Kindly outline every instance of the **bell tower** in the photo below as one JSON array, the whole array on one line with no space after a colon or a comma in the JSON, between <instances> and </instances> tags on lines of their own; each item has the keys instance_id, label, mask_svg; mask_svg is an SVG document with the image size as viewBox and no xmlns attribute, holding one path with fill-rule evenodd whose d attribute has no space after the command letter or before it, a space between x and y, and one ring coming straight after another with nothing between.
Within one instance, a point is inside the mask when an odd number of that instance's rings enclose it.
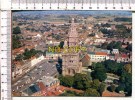
<instances>
[{"instance_id":1,"label":"bell tower","mask_svg":"<svg viewBox=\"0 0 135 100\"><path fill-rule=\"evenodd\" d=\"M64 76L67 75L73 76L75 73L80 73L82 70L82 66L80 61L79 63L79 52L66 52L68 53L63 53L62 56L62 73ZM76 28L76 24L74 22L74 18L72 18L72 21L68 35L68 42L66 42L66 43L68 47L68 48L73 47L79 46L78 45L78 38L79 40L78 35Z\"/></svg>"}]
</instances>

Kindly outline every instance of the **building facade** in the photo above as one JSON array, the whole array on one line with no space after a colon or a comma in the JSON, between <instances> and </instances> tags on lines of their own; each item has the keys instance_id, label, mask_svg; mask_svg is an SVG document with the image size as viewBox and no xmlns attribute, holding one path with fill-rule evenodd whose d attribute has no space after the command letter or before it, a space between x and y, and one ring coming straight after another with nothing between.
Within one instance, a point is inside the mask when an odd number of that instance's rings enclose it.
<instances>
[{"instance_id":1,"label":"building facade","mask_svg":"<svg viewBox=\"0 0 135 100\"><path fill-rule=\"evenodd\" d=\"M62 72L63 76L68 75L72 76L76 73L80 73L82 70L82 65L80 61L79 60L79 52L75 52L73 51L71 52L67 52L62 54ZM72 47L78 46L79 40L78 41L78 37L79 39L78 34L76 30L76 26L74 22L74 19L72 19L72 21L70 29L68 34L69 36L68 35L68 39L69 40L65 41L64 46L69 48Z\"/></svg>"},{"instance_id":2,"label":"building facade","mask_svg":"<svg viewBox=\"0 0 135 100\"><path fill-rule=\"evenodd\" d=\"M107 53L103 52L89 52L90 61L93 62L99 62L104 61L109 59L109 57Z\"/></svg>"}]
</instances>

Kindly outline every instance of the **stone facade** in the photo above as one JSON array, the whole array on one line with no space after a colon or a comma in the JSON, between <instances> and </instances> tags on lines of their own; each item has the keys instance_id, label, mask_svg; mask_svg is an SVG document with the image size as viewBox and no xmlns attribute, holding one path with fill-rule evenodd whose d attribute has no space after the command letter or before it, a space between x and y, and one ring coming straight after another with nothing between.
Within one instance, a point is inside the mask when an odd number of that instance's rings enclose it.
<instances>
[{"instance_id":1,"label":"stone facade","mask_svg":"<svg viewBox=\"0 0 135 100\"><path fill-rule=\"evenodd\" d=\"M79 52L70 52L66 53L63 53L62 56L62 73L64 76L67 75L73 76L75 73L80 73L82 70L82 64L83 63L79 62ZM78 42L79 44L78 39L78 34L76 30L76 26L74 22L74 19L72 19L71 27L69 31L68 41L65 41L64 46L72 47L73 46L78 46Z\"/></svg>"}]
</instances>

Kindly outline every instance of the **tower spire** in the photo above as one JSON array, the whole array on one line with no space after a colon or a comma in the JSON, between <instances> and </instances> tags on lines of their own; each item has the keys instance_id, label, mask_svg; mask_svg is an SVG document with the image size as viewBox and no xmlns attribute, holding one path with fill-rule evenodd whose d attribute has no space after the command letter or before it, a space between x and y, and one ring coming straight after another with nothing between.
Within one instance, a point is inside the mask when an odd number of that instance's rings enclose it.
<instances>
[{"instance_id":1,"label":"tower spire","mask_svg":"<svg viewBox=\"0 0 135 100\"><path fill-rule=\"evenodd\" d=\"M62 54L62 58L63 62L62 63L62 73L64 76L67 75L71 75L72 76L76 73L81 73L82 71L82 66L80 62L79 61L79 53L77 52L67 52L69 53L64 53ZM74 18L72 18L70 29L68 34L69 34L68 38L68 42L67 44L66 40L64 44L67 45L68 43L68 48L69 47L73 47L78 46L78 34L76 28L76 24L74 22Z\"/></svg>"},{"instance_id":2,"label":"tower spire","mask_svg":"<svg viewBox=\"0 0 135 100\"><path fill-rule=\"evenodd\" d=\"M72 21L70 28L68 35L69 34L68 40L69 44L69 46L76 46L78 43L78 34L76 28L76 24L74 22L74 18L72 18L72 19L71 23Z\"/></svg>"}]
</instances>

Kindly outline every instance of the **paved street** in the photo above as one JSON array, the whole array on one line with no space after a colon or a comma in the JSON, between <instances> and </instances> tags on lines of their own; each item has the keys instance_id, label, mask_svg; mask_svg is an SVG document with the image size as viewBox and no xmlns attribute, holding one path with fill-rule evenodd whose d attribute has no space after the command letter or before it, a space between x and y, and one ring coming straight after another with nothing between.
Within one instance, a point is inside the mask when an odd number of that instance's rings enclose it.
<instances>
[{"instance_id":1,"label":"paved street","mask_svg":"<svg viewBox=\"0 0 135 100\"><path fill-rule=\"evenodd\" d=\"M55 64L51 63L47 63L49 62L46 60L43 61L37 64L35 68L28 73L23 77L18 80L17 82L12 85L12 90L16 92L20 92L27 88L32 84L34 83L42 77L45 76L53 76L57 74L57 70Z\"/></svg>"}]
</instances>

